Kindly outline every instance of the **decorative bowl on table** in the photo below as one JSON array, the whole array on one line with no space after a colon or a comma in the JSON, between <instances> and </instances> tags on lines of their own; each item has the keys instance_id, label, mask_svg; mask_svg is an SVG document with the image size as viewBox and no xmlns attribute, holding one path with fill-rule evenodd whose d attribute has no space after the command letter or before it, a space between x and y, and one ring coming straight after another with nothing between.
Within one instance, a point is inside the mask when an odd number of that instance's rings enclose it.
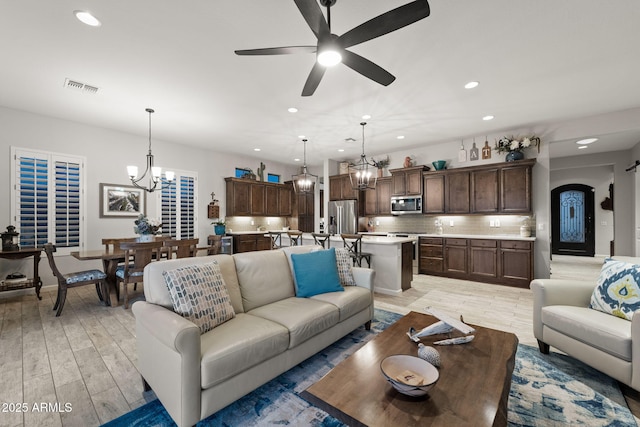
<instances>
[{"instance_id":1,"label":"decorative bowl on table","mask_svg":"<svg viewBox=\"0 0 640 427\"><path fill-rule=\"evenodd\" d=\"M435 170L441 170L445 169L446 165L446 161L442 160L438 160L431 163L433 164Z\"/></svg>"},{"instance_id":2,"label":"decorative bowl on table","mask_svg":"<svg viewBox=\"0 0 640 427\"><path fill-rule=\"evenodd\" d=\"M435 385L439 378L439 373L437 369L428 362L418 357L407 355L391 355L382 360L380 364L381 371L387 381L400 393L410 396L424 396Z\"/></svg>"}]
</instances>

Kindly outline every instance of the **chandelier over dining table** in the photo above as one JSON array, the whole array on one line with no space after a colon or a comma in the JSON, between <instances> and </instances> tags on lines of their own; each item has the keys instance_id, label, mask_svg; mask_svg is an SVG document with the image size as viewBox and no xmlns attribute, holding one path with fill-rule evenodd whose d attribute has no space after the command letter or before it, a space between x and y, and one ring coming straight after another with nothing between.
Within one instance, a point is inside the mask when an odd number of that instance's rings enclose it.
<instances>
[{"instance_id":1,"label":"chandelier over dining table","mask_svg":"<svg viewBox=\"0 0 640 427\"><path fill-rule=\"evenodd\" d=\"M367 160L364 149L365 137L364 130L367 123L365 122L361 122L362 130L362 153L359 159L355 165L350 167L350 172L349 172L352 189L357 190L373 190L376 188L377 178L377 170L375 170L375 164Z\"/></svg>"},{"instance_id":2,"label":"chandelier over dining table","mask_svg":"<svg viewBox=\"0 0 640 427\"><path fill-rule=\"evenodd\" d=\"M146 108L145 110L149 115L149 134L148 153L146 156L146 168L143 174L138 178L138 166L127 165L127 172L132 184L136 187L151 193L157 189L159 182L163 181L162 176L162 170L160 167L154 166L154 157L152 153L151 142L151 114L155 112L152 108ZM173 171L166 171L164 177L164 182L160 187L160 189L168 188L170 184L174 179L175 175ZM148 185L146 186L139 184L146 178L148 181Z\"/></svg>"}]
</instances>

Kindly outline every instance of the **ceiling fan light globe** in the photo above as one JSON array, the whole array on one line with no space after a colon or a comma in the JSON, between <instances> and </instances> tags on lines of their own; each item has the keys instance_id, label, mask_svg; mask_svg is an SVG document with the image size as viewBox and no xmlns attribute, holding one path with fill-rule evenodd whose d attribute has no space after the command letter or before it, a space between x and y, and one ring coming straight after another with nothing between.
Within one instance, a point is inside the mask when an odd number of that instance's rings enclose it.
<instances>
[{"instance_id":1,"label":"ceiling fan light globe","mask_svg":"<svg viewBox=\"0 0 640 427\"><path fill-rule=\"evenodd\" d=\"M338 51L329 49L330 50L325 50L317 54L317 62L322 65L327 67L331 67L339 64L342 60L342 56Z\"/></svg>"}]
</instances>

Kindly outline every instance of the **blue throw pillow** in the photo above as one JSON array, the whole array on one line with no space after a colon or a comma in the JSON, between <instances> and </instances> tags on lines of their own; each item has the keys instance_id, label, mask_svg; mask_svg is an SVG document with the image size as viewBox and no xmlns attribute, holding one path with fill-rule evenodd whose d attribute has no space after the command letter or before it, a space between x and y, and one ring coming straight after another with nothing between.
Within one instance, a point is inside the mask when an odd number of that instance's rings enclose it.
<instances>
[{"instance_id":1,"label":"blue throw pillow","mask_svg":"<svg viewBox=\"0 0 640 427\"><path fill-rule=\"evenodd\" d=\"M296 297L309 297L315 295L329 292L344 291L340 283L336 262L335 247L328 250L318 251L301 254L292 253L291 256L295 278L297 283Z\"/></svg>"}]
</instances>

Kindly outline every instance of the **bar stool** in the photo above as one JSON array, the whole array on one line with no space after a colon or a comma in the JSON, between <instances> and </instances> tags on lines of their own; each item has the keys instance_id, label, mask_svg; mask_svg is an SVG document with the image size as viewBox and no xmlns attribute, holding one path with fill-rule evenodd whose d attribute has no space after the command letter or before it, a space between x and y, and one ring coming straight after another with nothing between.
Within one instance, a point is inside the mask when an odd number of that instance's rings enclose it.
<instances>
[{"instance_id":1,"label":"bar stool","mask_svg":"<svg viewBox=\"0 0 640 427\"><path fill-rule=\"evenodd\" d=\"M372 253L365 253L361 251L362 235L360 234L341 234L341 238L343 239L344 247L349 251L349 255L353 258L354 266L362 267L362 259L366 260L368 266L370 269L371 257Z\"/></svg>"},{"instance_id":2,"label":"bar stool","mask_svg":"<svg viewBox=\"0 0 640 427\"><path fill-rule=\"evenodd\" d=\"M300 231L288 231L287 234L290 240L290 246L297 246L302 245L302 232Z\"/></svg>"},{"instance_id":3,"label":"bar stool","mask_svg":"<svg viewBox=\"0 0 640 427\"><path fill-rule=\"evenodd\" d=\"M278 249L282 247L281 240L281 236L282 232L278 231L270 231L266 233L269 238L270 238L271 242L271 249Z\"/></svg>"},{"instance_id":4,"label":"bar stool","mask_svg":"<svg viewBox=\"0 0 640 427\"><path fill-rule=\"evenodd\" d=\"M330 234L318 233L312 233L312 235L314 239L316 245L319 245L323 247L323 249L329 249L330 247ZM325 244L326 242L326 246L325 248Z\"/></svg>"}]
</instances>

